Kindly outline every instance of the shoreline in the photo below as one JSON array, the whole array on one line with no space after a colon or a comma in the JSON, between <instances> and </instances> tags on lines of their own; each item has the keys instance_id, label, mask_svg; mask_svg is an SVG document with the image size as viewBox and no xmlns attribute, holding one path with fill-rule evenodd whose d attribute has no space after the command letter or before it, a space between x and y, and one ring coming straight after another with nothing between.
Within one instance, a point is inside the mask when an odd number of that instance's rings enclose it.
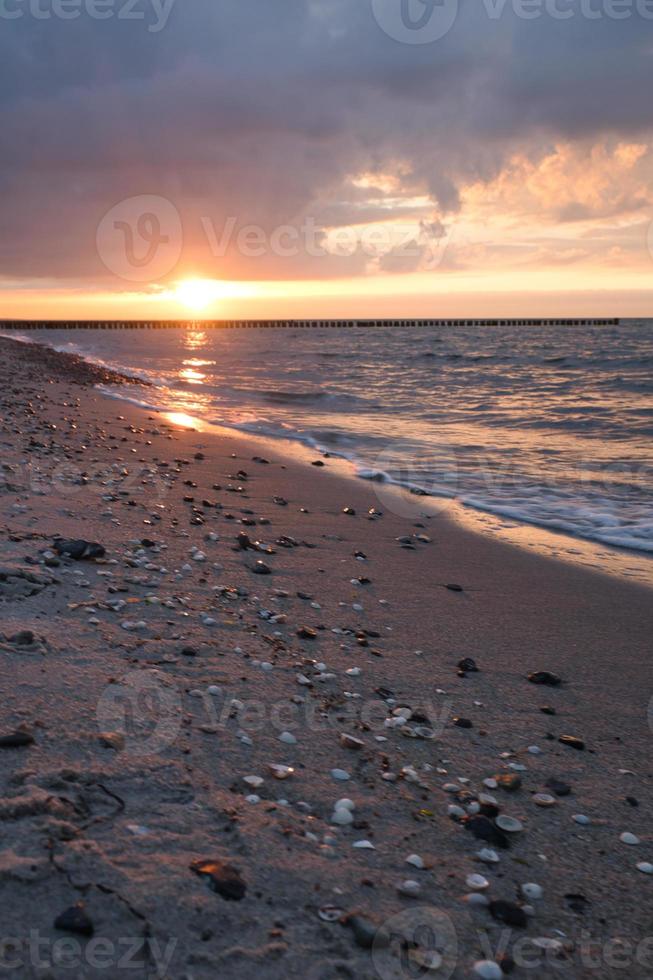
<instances>
[{"instance_id":1,"label":"shoreline","mask_svg":"<svg viewBox=\"0 0 653 980\"><path fill-rule=\"evenodd\" d=\"M418 520L444 514L457 526L550 559L575 564L602 574L639 582L653 589L653 554L624 546L619 547L575 535L568 531L508 516L451 498L427 494L423 496L411 494L408 488L363 477L357 471L362 464L351 458L293 438L250 432L148 404L105 387L127 385L156 391L156 386L141 375L105 365L101 360L94 360L86 355L57 350L27 338L19 340L0 334L0 343L4 339L53 353L62 360L52 362L66 373L68 362L78 378L85 377L84 365L89 365L91 372L100 372L92 382L101 394L120 403L132 405L141 411L151 411L163 418L184 419L183 427L212 434L218 438L245 438L267 451L278 452L295 461L308 462L316 455L328 458L341 477L350 480L369 480L381 505L403 516L413 516ZM45 358L46 369L51 369L50 358Z\"/></svg>"},{"instance_id":2,"label":"shoreline","mask_svg":"<svg viewBox=\"0 0 653 980\"><path fill-rule=\"evenodd\" d=\"M209 977L383 980L393 951L365 946L370 935L404 929L413 942L423 909L439 917L458 945L438 974L461 980L501 945L517 964L513 976L621 977L616 943L629 942L628 976L643 980L652 972L646 955L652 877L636 866L651 861L650 591L642 585L537 555L459 526L446 516L403 517L379 503L372 483L341 477L332 459L298 460L245 434L193 431L94 391L95 377L63 355L46 382L44 363L2 340L0 438L3 466L0 602L0 674L5 707L0 735L22 732L34 741L0 750L0 888L6 909L5 935L19 938L24 958L30 930L37 930L49 951L64 934L53 925L59 915L81 900L96 933L117 948L124 937L141 940L143 964L124 976ZM107 555L92 561L56 556L56 536L101 543ZM220 861L234 867L247 892L226 901ZM520 821L522 831L504 835L493 821L497 811ZM555 688L529 683L529 673L547 670L563 679ZM31 960L8 976L40 976ZM335 805L343 797L352 800L351 821ZM482 848L497 850L497 863L478 859ZM174 942L166 973L157 956ZM474 658L479 672L458 670L464 658ZM109 975L83 959L88 977ZM48 975L62 979L71 969L53 965ZM213 871L197 874L197 861L213 862ZM523 892L528 883L542 888L542 898ZM637 835L636 847L621 842L623 832ZM558 741L563 735L582 740L584 747ZM75 938L87 957L88 938Z\"/></svg>"}]
</instances>

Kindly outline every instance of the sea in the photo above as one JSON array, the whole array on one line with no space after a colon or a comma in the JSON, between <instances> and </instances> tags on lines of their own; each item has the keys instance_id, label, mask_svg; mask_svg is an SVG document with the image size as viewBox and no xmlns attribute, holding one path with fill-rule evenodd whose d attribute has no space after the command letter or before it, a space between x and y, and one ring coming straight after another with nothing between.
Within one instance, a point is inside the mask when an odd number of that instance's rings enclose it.
<instances>
[{"instance_id":1,"label":"sea","mask_svg":"<svg viewBox=\"0 0 653 980\"><path fill-rule=\"evenodd\" d=\"M52 329L27 331L24 338L71 352L153 383L137 400L150 408L309 447L343 460L356 475L384 487L397 486L442 508L451 500L461 509L502 518L505 527L534 526L578 540L649 556L653 555L653 320L626 320L617 325L458 326L283 329L214 329L197 322L159 330ZM108 393L134 401L134 387L115 387Z\"/></svg>"}]
</instances>

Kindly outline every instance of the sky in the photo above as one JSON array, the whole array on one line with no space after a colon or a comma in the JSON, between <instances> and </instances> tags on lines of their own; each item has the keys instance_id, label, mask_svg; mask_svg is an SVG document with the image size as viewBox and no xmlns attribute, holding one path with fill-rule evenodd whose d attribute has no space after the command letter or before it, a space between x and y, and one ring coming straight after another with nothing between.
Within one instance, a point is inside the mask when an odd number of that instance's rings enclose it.
<instances>
[{"instance_id":1,"label":"sky","mask_svg":"<svg viewBox=\"0 0 653 980\"><path fill-rule=\"evenodd\" d=\"M0 0L0 318L77 318L449 316L653 315L653 0Z\"/></svg>"}]
</instances>

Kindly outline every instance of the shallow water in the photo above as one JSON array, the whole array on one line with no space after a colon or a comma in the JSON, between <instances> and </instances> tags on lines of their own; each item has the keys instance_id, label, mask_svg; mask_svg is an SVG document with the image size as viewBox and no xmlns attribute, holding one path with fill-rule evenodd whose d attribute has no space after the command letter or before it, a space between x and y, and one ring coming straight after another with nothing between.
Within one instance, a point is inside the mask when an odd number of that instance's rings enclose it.
<instances>
[{"instance_id":1,"label":"shallow water","mask_svg":"<svg viewBox=\"0 0 653 980\"><path fill-rule=\"evenodd\" d=\"M630 321L611 327L471 327L278 330L193 328L116 331L94 330L29 331L29 337L143 376L158 386L144 396L148 404L252 432L304 442L353 460L360 476L412 486L444 500L452 497L468 507L609 545L653 553L653 450L653 321Z\"/></svg>"}]
</instances>

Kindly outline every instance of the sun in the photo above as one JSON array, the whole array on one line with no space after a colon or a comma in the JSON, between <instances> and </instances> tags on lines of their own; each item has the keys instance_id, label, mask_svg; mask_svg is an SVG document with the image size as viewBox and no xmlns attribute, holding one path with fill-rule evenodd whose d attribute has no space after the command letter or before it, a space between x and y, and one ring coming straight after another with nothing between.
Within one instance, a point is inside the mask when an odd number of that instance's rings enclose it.
<instances>
[{"instance_id":1,"label":"sun","mask_svg":"<svg viewBox=\"0 0 653 980\"><path fill-rule=\"evenodd\" d=\"M176 286L174 293L174 299L189 309L198 312L204 310L221 296L220 283L214 280L202 279L189 279L181 282Z\"/></svg>"}]
</instances>

